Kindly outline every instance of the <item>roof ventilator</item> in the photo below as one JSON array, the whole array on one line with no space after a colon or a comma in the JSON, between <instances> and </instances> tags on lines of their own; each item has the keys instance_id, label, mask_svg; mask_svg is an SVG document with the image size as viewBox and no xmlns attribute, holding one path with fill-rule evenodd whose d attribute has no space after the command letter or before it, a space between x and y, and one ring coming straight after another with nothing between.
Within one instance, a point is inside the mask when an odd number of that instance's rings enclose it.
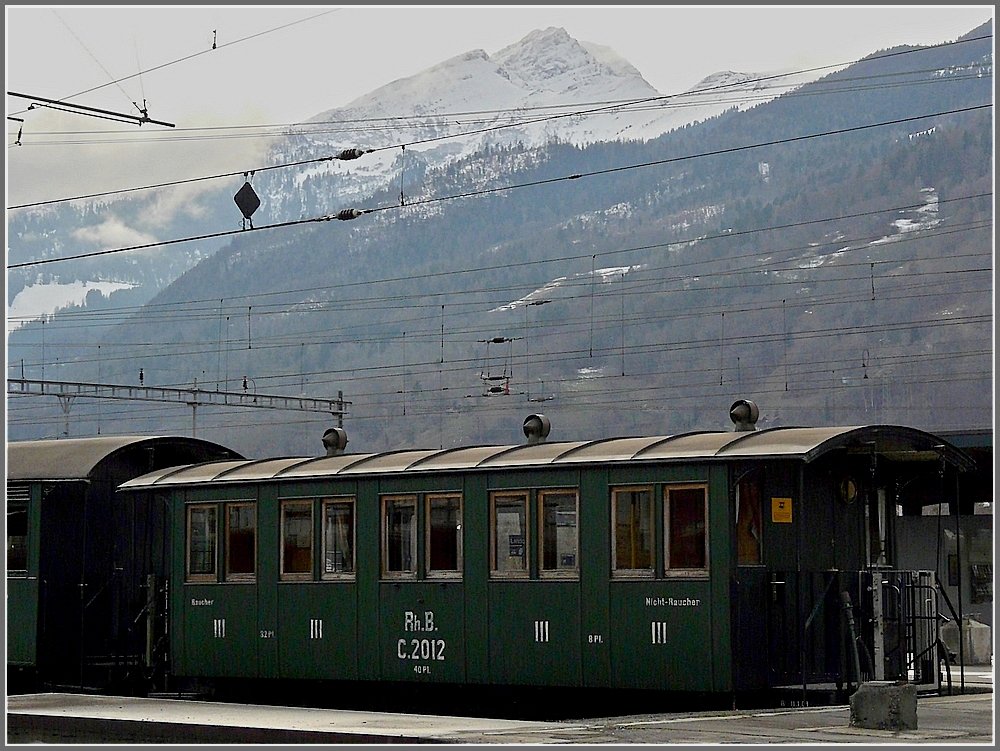
<instances>
[{"instance_id":1,"label":"roof ventilator","mask_svg":"<svg viewBox=\"0 0 1000 751\"><path fill-rule=\"evenodd\" d=\"M326 450L326 456L338 456L344 454L348 440L347 434L345 429L340 427L331 428L324 432L322 439L323 444Z\"/></svg>"},{"instance_id":2,"label":"roof ventilator","mask_svg":"<svg viewBox=\"0 0 1000 751\"><path fill-rule=\"evenodd\" d=\"M756 425L759 415L759 410L757 406L753 401L742 399L733 403L730 409L729 415L735 426L734 430L738 432L752 431L756 430Z\"/></svg>"},{"instance_id":3,"label":"roof ventilator","mask_svg":"<svg viewBox=\"0 0 1000 751\"><path fill-rule=\"evenodd\" d=\"M523 431L528 440L527 441L529 445L541 443L549 434L551 428L551 424L548 418L542 414L532 414L525 419L523 425Z\"/></svg>"}]
</instances>

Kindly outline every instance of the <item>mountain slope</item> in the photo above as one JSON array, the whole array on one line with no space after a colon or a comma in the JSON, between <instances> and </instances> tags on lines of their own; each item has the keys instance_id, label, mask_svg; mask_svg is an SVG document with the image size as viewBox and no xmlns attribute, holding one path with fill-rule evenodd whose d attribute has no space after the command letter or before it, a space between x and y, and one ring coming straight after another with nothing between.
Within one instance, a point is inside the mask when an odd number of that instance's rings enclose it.
<instances>
[{"instance_id":1,"label":"mountain slope","mask_svg":"<svg viewBox=\"0 0 1000 751\"><path fill-rule=\"evenodd\" d=\"M312 162L306 165L258 174L252 183L263 201L254 219L258 226L331 213L348 206L361 205L392 185L396 196L417 191L425 169L441 168L490 146L521 144L539 146L554 140L581 144L626 139L647 139L722 112L731 102L718 96L719 81L711 82L711 92L665 99L644 80L639 72L610 48L576 41L562 29L550 28L533 32L492 56L474 50L380 88L340 108L324 111L275 142L264 160L270 165ZM198 183L160 191L153 197L130 193L97 200L15 212L8 218L9 262L15 263L216 232L241 220L231 200L239 184ZM205 241L188 254L181 248L143 252L141 265L109 257L9 272L8 306L27 285L114 282L130 284L129 293L118 293L119 301L141 305L181 273L225 243ZM362 160L349 162L324 160L347 147L377 149ZM736 92L760 89L760 96L773 97L747 77L726 80L722 90ZM608 109L615 103L639 100L644 106ZM573 114L597 109L608 112L599 116Z\"/></svg>"},{"instance_id":2,"label":"mountain slope","mask_svg":"<svg viewBox=\"0 0 1000 751\"><path fill-rule=\"evenodd\" d=\"M925 52L907 68L908 84L874 88L863 82L901 75L900 57L866 62L749 111L731 111L649 141L488 145L471 155L422 166L419 183L406 189L432 201L398 206L398 182L370 199L383 209L355 220L244 234L166 289L150 307L104 338L120 355L101 364L104 379L132 382L141 365L150 384L219 384L238 390L243 376L259 391L330 396L340 389L352 404L347 424L354 450L517 441L523 415L541 409L551 416L558 436L573 437L727 427L725 412L734 397L756 398L765 424L896 422L934 429L976 426L990 397L990 273L992 129L988 105L992 97L989 41ZM200 413L198 430L250 454L316 452L325 422L294 415ZM99 364L82 351L72 369L92 375ZM895 120L894 124L823 137L825 131ZM969 111L905 122L911 117L962 109ZM173 418L158 412L156 426Z\"/></svg>"}]
</instances>

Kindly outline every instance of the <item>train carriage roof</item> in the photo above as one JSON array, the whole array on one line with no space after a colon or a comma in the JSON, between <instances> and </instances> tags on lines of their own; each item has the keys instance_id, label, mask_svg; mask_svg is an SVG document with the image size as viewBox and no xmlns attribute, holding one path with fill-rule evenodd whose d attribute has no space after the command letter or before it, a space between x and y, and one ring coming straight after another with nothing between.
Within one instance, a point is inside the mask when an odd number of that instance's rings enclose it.
<instances>
[{"instance_id":1,"label":"train carriage roof","mask_svg":"<svg viewBox=\"0 0 1000 751\"><path fill-rule=\"evenodd\" d=\"M64 481L88 479L99 466L119 452L131 448L168 446L189 448L193 454L200 453L209 458L227 457L243 459L240 455L218 444L194 438L176 436L101 436L85 438L36 440L7 442L6 479L10 481L28 481L33 480Z\"/></svg>"},{"instance_id":2,"label":"train carriage roof","mask_svg":"<svg viewBox=\"0 0 1000 751\"><path fill-rule=\"evenodd\" d=\"M786 427L752 431L702 432L665 436L614 438L585 442L549 442L508 446L475 446L435 450L405 450L380 453L279 459L251 462L218 462L154 472L123 483L122 490L171 485L356 476L390 473L419 473L572 466L632 462L671 462L783 459L811 462L835 450L874 452L888 458L906 461L936 461L940 458L964 470L974 465L966 454L934 434L900 426L878 425L842 427Z\"/></svg>"}]
</instances>

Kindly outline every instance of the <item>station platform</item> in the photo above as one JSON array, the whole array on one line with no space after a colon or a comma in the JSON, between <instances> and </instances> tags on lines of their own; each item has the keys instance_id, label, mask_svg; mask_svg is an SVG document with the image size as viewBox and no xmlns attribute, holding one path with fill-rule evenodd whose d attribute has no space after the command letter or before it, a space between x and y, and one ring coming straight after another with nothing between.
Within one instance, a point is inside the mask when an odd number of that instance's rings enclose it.
<instances>
[{"instance_id":1,"label":"station platform","mask_svg":"<svg viewBox=\"0 0 1000 751\"><path fill-rule=\"evenodd\" d=\"M176 699L117 697L53 693L16 695L7 697L7 743L166 744L248 743L369 744L431 743L436 744L582 744L852 743L992 744L994 740L994 707L991 669L988 683L983 677L964 694L921 696L917 704L918 729L894 732L849 727L850 711L848 705L747 711L665 713L551 722L250 705Z\"/></svg>"}]
</instances>

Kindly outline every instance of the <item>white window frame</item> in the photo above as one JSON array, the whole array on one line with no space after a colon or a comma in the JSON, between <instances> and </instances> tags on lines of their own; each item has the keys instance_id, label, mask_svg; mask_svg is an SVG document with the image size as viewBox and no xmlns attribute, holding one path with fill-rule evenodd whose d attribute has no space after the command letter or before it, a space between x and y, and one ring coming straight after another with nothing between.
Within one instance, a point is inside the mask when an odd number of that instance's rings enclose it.
<instances>
[{"instance_id":1,"label":"white window frame","mask_svg":"<svg viewBox=\"0 0 1000 751\"><path fill-rule=\"evenodd\" d=\"M425 570L427 579L461 579L463 571L463 521L464 507L463 498L460 493L434 493L426 495L424 499L425 513ZM442 501L458 500L458 516L456 534L456 569L432 569L431 564L432 557L431 510L434 501Z\"/></svg>"},{"instance_id":2,"label":"white window frame","mask_svg":"<svg viewBox=\"0 0 1000 751\"><path fill-rule=\"evenodd\" d=\"M381 569L382 577L386 579L416 579L418 575L419 559L419 535L418 498L416 494L391 494L381 496L380 507L380 525ZM412 548L411 569L403 570L389 570L389 535L387 511L391 503L406 503L413 508L411 539Z\"/></svg>"},{"instance_id":3,"label":"white window frame","mask_svg":"<svg viewBox=\"0 0 1000 751\"><path fill-rule=\"evenodd\" d=\"M336 496L322 499L321 508L321 518L320 522L321 530L321 580L356 580L356 549L357 511L356 500L355 496ZM326 529L327 509L336 506L348 506L351 512L350 545L350 571L338 571L328 572L325 567L328 553Z\"/></svg>"},{"instance_id":4,"label":"white window frame","mask_svg":"<svg viewBox=\"0 0 1000 751\"><path fill-rule=\"evenodd\" d=\"M663 516L664 522L663 535L664 557L664 576L671 578L708 578L710 571L710 535L709 512L709 488L707 483L699 482L695 483L682 483L665 485L663 489ZM682 490L701 490L703 497L704 553L704 567L682 567L672 568L670 564L671 513L670 492Z\"/></svg>"},{"instance_id":5,"label":"white window frame","mask_svg":"<svg viewBox=\"0 0 1000 751\"><path fill-rule=\"evenodd\" d=\"M252 583L256 581L258 566L259 535L258 530L259 520L257 504L254 500L228 500L223 503L223 508L224 563L224 582ZM253 572L230 572L231 551L230 526L230 515L235 508L252 507L254 522L252 527L253 537Z\"/></svg>"},{"instance_id":6,"label":"white window frame","mask_svg":"<svg viewBox=\"0 0 1000 751\"><path fill-rule=\"evenodd\" d=\"M185 581L195 583L217 582L219 573L219 524L220 516L218 503L212 502L208 503L191 503L185 505ZM191 569L192 557L192 521L193 513L198 510L209 510L214 512L214 522L211 529L212 538L211 551L211 558L212 570L208 572L193 573Z\"/></svg>"},{"instance_id":7,"label":"white window frame","mask_svg":"<svg viewBox=\"0 0 1000 751\"><path fill-rule=\"evenodd\" d=\"M490 522L490 559L489 563L490 579L526 579L530 577L530 561L529 554L531 542L530 504L530 494L528 490L520 489L502 490L494 490L489 493ZM523 569L501 569L497 567L498 543L497 517L496 510L498 497L505 500L514 499L520 503L524 518L523 537Z\"/></svg>"},{"instance_id":8,"label":"white window frame","mask_svg":"<svg viewBox=\"0 0 1000 751\"><path fill-rule=\"evenodd\" d=\"M654 579L656 567L656 497L655 488L651 485L628 485L624 486L612 486L611 491L611 578L632 579ZM618 522L617 515L619 494L637 493L645 492L648 497L647 523L650 536L648 552L650 559L649 567L635 568L619 567L617 559Z\"/></svg>"},{"instance_id":9,"label":"white window frame","mask_svg":"<svg viewBox=\"0 0 1000 751\"><path fill-rule=\"evenodd\" d=\"M550 488L537 490L537 523L538 545L537 557L539 578L546 579L578 579L580 570L579 489L575 488ZM546 569L544 563L545 551L545 500L551 496L565 496L572 495L574 499L573 525L574 531L574 564L572 568L564 568ZM557 539L557 555L558 553L558 537Z\"/></svg>"},{"instance_id":10,"label":"white window frame","mask_svg":"<svg viewBox=\"0 0 1000 751\"><path fill-rule=\"evenodd\" d=\"M280 560L279 577L281 581L312 581L314 577L315 561L315 513L313 499L289 498L279 500L280 537L279 541L280 549L279 556ZM305 572L294 572L286 571L286 562L285 557L286 547L285 543L286 527L286 509L290 507L303 507L308 509L309 525L309 570Z\"/></svg>"}]
</instances>

